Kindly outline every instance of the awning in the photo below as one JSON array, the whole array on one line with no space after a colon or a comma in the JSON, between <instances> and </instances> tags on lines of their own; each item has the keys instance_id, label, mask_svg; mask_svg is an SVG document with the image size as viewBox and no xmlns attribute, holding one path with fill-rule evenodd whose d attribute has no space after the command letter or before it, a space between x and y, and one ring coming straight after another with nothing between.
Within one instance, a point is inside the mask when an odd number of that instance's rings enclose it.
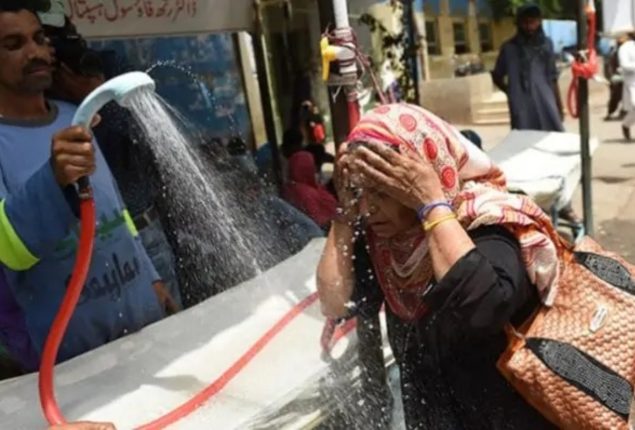
<instances>
[{"instance_id":1,"label":"awning","mask_svg":"<svg viewBox=\"0 0 635 430\"><path fill-rule=\"evenodd\" d=\"M64 0L66 12L72 19L81 34L88 38L103 38L160 35L245 31L250 31L254 24L254 15L253 0Z\"/></svg>"}]
</instances>

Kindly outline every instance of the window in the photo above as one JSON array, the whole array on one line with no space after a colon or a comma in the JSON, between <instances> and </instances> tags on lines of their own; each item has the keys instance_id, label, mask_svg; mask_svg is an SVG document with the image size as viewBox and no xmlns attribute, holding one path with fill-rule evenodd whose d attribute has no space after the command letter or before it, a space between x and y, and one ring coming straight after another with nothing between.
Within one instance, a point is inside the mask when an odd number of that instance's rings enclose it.
<instances>
[{"instance_id":1,"label":"window","mask_svg":"<svg viewBox=\"0 0 635 430\"><path fill-rule=\"evenodd\" d=\"M440 48L439 40L438 25L436 21L429 20L425 22L425 31L427 46L427 50L429 55L439 55L441 51Z\"/></svg>"},{"instance_id":2,"label":"window","mask_svg":"<svg viewBox=\"0 0 635 430\"><path fill-rule=\"evenodd\" d=\"M453 22L453 28L455 52L455 54L464 54L470 52L469 47L467 40L466 30L466 26L464 22Z\"/></svg>"},{"instance_id":3,"label":"window","mask_svg":"<svg viewBox=\"0 0 635 430\"><path fill-rule=\"evenodd\" d=\"M479 23L478 27L480 44L481 48L481 52L488 52L493 51L493 44L492 31L490 23L482 22L484 23Z\"/></svg>"}]
</instances>

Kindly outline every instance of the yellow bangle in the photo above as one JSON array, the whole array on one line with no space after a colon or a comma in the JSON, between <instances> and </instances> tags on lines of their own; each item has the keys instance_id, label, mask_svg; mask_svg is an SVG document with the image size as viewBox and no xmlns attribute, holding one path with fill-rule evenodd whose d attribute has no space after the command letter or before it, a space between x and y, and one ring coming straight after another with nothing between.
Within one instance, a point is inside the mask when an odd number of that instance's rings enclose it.
<instances>
[{"instance_id":1,"label":"yellow bangle","mask_svg":"<svg viewBox=\"0 0 635 430\"><path fill-rule=\"evenodd\" d=\"M452 214L447 215L437 219L433 221L428 221L423 223L423 227L424 231L428 232L444 222L457 219L457 218L456 214L452 213Z\"/></svg>"}]
</instances>

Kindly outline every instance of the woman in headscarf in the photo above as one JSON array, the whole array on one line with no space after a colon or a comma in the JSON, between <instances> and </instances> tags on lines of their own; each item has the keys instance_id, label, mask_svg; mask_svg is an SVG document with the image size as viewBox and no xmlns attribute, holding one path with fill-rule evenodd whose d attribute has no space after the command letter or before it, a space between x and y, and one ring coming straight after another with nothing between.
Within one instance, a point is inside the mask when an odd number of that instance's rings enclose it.
<instances>
[{"instance_id":1,"label":"woman in headscarf","mask_svg":"<svg viewBox=\"0 0 635 430\"><path fill-rule=\"evenodd\" d=\"M329 318L341 318L368 306L377 309L385 302L390 343L400 371L407 429L543 429L553 427L508 385L496 368L496 362L506 345L504 325L523 323L543 301L548 304L553 300L562 246L549 219L539 207L526 197L507 193L503 173L456 129L424 109L409 105L387 105L375 109L365 116L349 136L349 142L341 149L336 170L339 201L338 216L332 226L317 273L318 286L323 312Z\"/></svg>"},{"instance_id":2,"label":"woman in headscarf","mask_svg":"<svg viewBox=\"0 0 635 430\"><path fill-rule=\"evenodd\" d=\"M285 199L307 215L323 229L327 229L336 214L337 201L334 196L327 191L325 187L318 183L314 157L310 152L304 151L298 151L289 158L288 182L285 187L283 195Z\"/></svg>"}]
</instances>

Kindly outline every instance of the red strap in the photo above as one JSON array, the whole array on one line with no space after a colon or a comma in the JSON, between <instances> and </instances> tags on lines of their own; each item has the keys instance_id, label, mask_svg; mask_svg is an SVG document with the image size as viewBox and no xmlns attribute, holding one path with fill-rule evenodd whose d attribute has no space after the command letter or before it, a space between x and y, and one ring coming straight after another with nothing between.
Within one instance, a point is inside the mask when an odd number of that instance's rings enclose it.
<instances>
[{"instance_id":1,"label":"red strap","mask_svg":"<svg viewBox=\"0 0 635 430\"><path fill-rule=\"evenodd\" d=\"M261 350L293 320L306 309L317 301L318 297L316 292L299 303L294 307L280 320L271 328L253 345L228 369L216 380L189 400L166 415L155 420L138 428L138 430L156 430L165 428L193 412L224 388L227 384L241 372Z\"/></svg>"},{"instance_id":2,"label":"red strap","mask_svg":"<svg viewBox=\"0 0 635 430\"><path fill-rule=\"evenodd\" d=\"M584 62L578 58L572 65L572 81L567 94L567 104L568 110L572 117L577 118L579 114L577 101L578 89L578 81L580 78L590 80L598 73L598 64L597 53L595 47L596 23L596 14L594 9L590 8L587 11L587 18L589 29L587 41L588 59Z\"/></svg>"}]
</instances>

